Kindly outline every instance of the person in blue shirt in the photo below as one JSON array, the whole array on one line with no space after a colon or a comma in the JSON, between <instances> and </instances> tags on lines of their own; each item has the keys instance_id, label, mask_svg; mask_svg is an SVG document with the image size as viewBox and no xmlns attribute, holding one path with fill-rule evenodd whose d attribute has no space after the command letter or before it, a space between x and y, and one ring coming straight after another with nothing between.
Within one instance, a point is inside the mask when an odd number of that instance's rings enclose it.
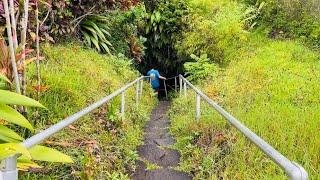
<instances>
[{"instance_id":1,"label":"person in blue shirt","mask_svg":"<svg viewBox=\"0 0 320 180\"><path fill-rule=\"evenodd\" d=\"M161 76L159 72L153 68L149 71L148 70L147 76L150 76L151 84L152 88L156 91L158 91L160 87L160 84L159 79L166 80L166 78L162 76Z\"/></svg>"}]
</instances>

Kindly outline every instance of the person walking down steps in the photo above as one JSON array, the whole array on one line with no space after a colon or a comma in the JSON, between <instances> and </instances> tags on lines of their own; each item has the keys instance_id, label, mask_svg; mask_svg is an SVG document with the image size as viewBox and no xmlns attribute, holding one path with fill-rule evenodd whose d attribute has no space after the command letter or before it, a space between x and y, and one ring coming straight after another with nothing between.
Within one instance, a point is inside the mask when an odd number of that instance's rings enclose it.
<instances>
[{"instance_id":1,"label":"person walking down steps","mask_svg":"<svg viewBox=\"0 0 320 180\"><path fill-rule=\"evenodd\" d=\"M159 79L166 80L166 77L160 75L159 71L154 69L156 68L154 67L152 67L152 69L148 71L147 76L149 76L150 77L151 85L154 90L158 95L159 92L160 84Z\"/></svg>"}]
</instances>

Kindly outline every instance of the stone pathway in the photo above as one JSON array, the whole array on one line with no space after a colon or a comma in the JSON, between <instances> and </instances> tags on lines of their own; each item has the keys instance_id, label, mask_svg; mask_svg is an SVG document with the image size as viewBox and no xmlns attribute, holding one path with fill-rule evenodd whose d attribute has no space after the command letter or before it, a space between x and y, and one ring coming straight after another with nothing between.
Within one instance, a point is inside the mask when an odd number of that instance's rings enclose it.
<instances>
[{"instance_id":1,"label":"stone pathway","mask_svg":"<svg viewBox=\"0 0 320 180\"><path fill-rule=\"evenodd\" d=\"M158 106L152 111L151 120L147 124L145 128L145 134L144 145L140 146L138 149L139 156L141 160L137 161L137 169L131 178L134 180L190 180L192 179L188 174L174 170L173 167L178 166L180 155L178 151L170 149L169 146L174 144L174 140L169 133L168 128L170 124L170 120L167 118L166 113L170 106L170 102L166 101L160 101ZM147 170L148 166L156 167L151 170Z\"/></svg>"}]
</instances>

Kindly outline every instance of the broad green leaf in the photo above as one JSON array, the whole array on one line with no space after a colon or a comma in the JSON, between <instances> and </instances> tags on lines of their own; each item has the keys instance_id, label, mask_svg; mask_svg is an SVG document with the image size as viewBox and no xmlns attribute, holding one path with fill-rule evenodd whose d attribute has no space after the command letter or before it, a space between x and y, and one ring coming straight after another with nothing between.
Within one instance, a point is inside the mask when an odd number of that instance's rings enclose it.
<instances>
[{"instance_id":1,"label":"broad green leaf","mask_svg":"<svg viewBox=\"0 0 320 180\"><path fill-rule=\"evenodd\" d=\"M155 14L155 16L156 22L160 22L161 18L161 16L160 12L157 11Z\"/></svg>"},{"instance_id":2,"label":"broad green leaf","mask_svg":"<svg viewBox=\"0 0 320 180\"><path fill-rule=\"evenodd\" d=\"M103 42L110 46L112 47L112 44L108 41L107 40Z\"/></svg>"},{"instance_id":3,"label":"broad green leaf","mask_svg":"<svg viewBox=\"0 0 320 180\"><path fill-rule=\"evenodd\" d=\"M102 33L100 29L94 22L90 21L87 21L82 24L88 25L86 26L89 27L89 26L95 30L96 34L102 39L104 40L105 38L104 34ZM92 31L91 29L90 31Z\"/></svg>"},{"instance_id":4,"label":"broad green leaf","mask_svg":"<svg viewBox=\"0 0 320 180\"><path fill-rule=\"evenodd\" d=\"M5 136L0 133L0 144L3 143L17 143L21 142L15 139L13 139L7 136Z\"/></svg>"},{"instance_id":5,"label":"broad green leaf","mask_svg":"<svg viewBox=\"0 0 320 180\"><path fill-rule=\"evenodd\" d=\"M17 166L19 170L26 171L30 169L28 168L42 168L42 166L40 166L36 163L34 162L22 155L23 156L20 156L17 160Z\"/></svg>"},{"instance_id":6,"label":"broad green leaf","mask_svg":"<svg viewBox=\"0 0 320 180\"><path fill-rule=\"evenodd\" d=\"M11 84L10 80L4 75L0 73L0 80L3 80Z\"/></svg>"},{"instance_id":7,"label":"broad green leaf","mask_svg":"<svg viewBox=\"0 0 320 180\"><path fill-rule=\"evenodd\" d=\"M111 34L106 30L102 28L101 29L102 32L110 37L111 37Z\"/></svg>"},{"instance_id":8,"label":"broad green leaf","mask_svg":"<svg viewBox=\"0 0 320 180\"><path fill-rule=\"evenodd\" d=\"M92 27L83 25L82 27L90 31L91 33L96 34L96 32Z\"/></svg>"},{"instance_id":9,"label":"broad green leaf","mask_svg":"<svg viewBox=\"0 0 320 180\"><path fill-rule=\"evenodd\" d=\"M150 32L151 26L152 25L147 24L146 27L146 33L148 34Z\"/></svg>"},{"instance_id":10,"label":"broad green leaf","mask_svg":"<svg viewBox=\"0 0 320 180\"><path fill-rule=\"evenodd\" d=\"M151 19L151 24L153 24L155 17L154 13L153 15L152 13L151 17L150 21Z\"/></svg>"},{"instance_id":11,"label":"broad green leaf","mask_svg":"<svg viewBox=\"0 0 320 180\"><path fill-rule=\"evenodd\" d=\"M8 91L4 90L0 90L0 103L5 104L17 105L30 106L39 107L46 108L38 102L32 99L22 95Z\"/></svg>"},{"instance_id":12,"label":"broad green leaf","mask_svg":"<svg viewBox=\"0 0 320 180\"><path fill-rule=\"evenodd\" d=\"M164 24L163 26L162 22L159 26L160 34L163 30Z\"/></svg>"},{"instance_id":13,"label":"broad green leaf","mask_svg":"<svg viewBox=\"0 0 320 180\"><path fill-rule=\"evenodd\" d=\"M96 30L97 34L100 38L100 39L105 40L107 39L105 38L104 34L100 29L95 23L91 22L93 28Z\"/></svg>"},{"instance_id":14,"label":"broad green leaf","mask_svg":"<svg viewBox=\"0 0 320 180\"><path fill-rule=\"evenodd\" d=\"M22 141L23 139L22 137L12 130L5 126L1 125L0 126L0 135L6 136L13 139L20 140Z\"/></svg>"},{"instance_id":15,"label":"broad green leaf","mask_svg":"<svg viewBox=\"0 0 320 180\"><path fill-rule=\"evenodd\" d=\"M97 39L91 38L93 39L91 39L93 43L99 52L101 52L101 50Z\"/></svg>"},{"instance_id":16,"label":"broad green leaf","mask_svg":"<svg viewBox=\"0 0 320 180\"><path fill-rule=\"evenodd\" d=\"M3 143L5 144L0 144L0 160L4 159L11 156L15 154L21 154L25 156L30 159L31 159L31 156L29 152L22 144L18 143Z\"/></svg>"},{"instance_id":17,"label":"broad green leaf","mask_svg":"<svg viewBox=\"0 0 320 180\"><path fill-rule=\"evenodd\" d=\"M94 39L97 41L99 41L99 39L97 35L98 34L91 34L94 36L91 36L91 40Z\"/></svg>"},{"instance_id":18,"label":"broad green leaf","mask_svg":"<svg viewBox=\"0 0 320 180\"><path fill-rule=\"evenodd\" d=\"M27 128L32 131L33 131L33 127L32 126L26 118L14 109L9 106L8 106L4 104L0 104L0 119L2 119L11 123Z\"/></svg>"},{"instance_id":19,"label":"broad green leaf","mask_svg":"<svg viewBox=\"0 0 320 180\"><path fill-rule=\"evenodd\" d=\"M54 149L47 147L38 145L29 149L29 151L32 157L32 159L41 161L56 162L73 163L73 161L70 156L64 154Z\"/></svg>"},{"instance_id":20,"label":"broad green leaf","mask_svg":"<svg viewBox=\"0 0 320 180\"><path fill-rule=\"evenodd\" d=\"M106 30L110 30L109 26L107 24L101 23L96 23L99 27Z\"/></svg>"},{"instance_id":21,"label":"broad green leaf","mask_svg":"<svg viewBox=\"0 0 320 180\"><path fill-rule=\"evenodd\" d=\"M101 43L102 46L106 53L107 52L110 56L111 54L109 47L105 44L105 43Z\"/></svg>"},{"instance_id":22,"label":"broad green leaf","mask_svg":"<svg viewBox=\"0 0 320 180\"><path fill-rule=\"evenodd\" d=\"M264 7L265 3L264 1L262 2L261 2L258 9L259 11Z\"/></svg>"},{"instance_id":23,"label":"broad green leaf","mask_svg":"<svg viewBox=\"0 0 320 180\"><path fill-rule=\"evenodd\" d=\"M87 35L89 34L84 31L81 31L85 38L87 43L89 44L87 45L91 47L91 40L89 35Z\"/></svg>"}]
</instances>

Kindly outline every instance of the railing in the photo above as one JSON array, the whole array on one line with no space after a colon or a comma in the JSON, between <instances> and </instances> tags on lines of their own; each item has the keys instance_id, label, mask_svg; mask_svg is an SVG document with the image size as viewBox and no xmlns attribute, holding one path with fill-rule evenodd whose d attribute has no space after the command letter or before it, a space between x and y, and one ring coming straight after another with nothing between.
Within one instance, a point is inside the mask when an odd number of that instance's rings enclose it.
<instances>
[{"instance_id":1,"label":"railing","mask_svg":"<svg viewBox=\"0 0 320 180\"><path fill-rule=\"evenodd\" d=\"M177 78L179 78L179 88L180 95L184 94L185 97L187 94L187 85L196 93L196 119L199 120L201 116L201 111L200 102L202 98L210 105L216 110L231 124L237 129L253 143L259 148L278 165L286 172L290 179L295 180L308 180L308 174L303 167L296 163L289 160L276 150L270 145L257 135L241 123L234 117L207 96L193 85L186 79L181 75L177 77L173 77L175 80L175 87L174 89L178 92ZM143 80L147 76L143 76L126 85L109 95L99 101L72 115L43 131L29 138L22 142L22 145L27 148L30 148L40 143L46 139L53 135L82 117L106 103L117 96L121 94L121 105L120 110L122 119L125 115L125 94L126 90L136 84L136 103L138 103L141 97L143 84ZM6 159L1 162L0 171L0 180L18 180L17 159L18 155L15 155Z\"/></svg>"},{"instance_id":2,"label":"railing","mask_svg":"<svg viewBox=\"0 0 320 180\"><path fill-rule=\"evenodd\" d=\"M77 120L94 110L106 103L117 96L121 94L121 108L120 106L121 117L124 118L125 114L125 94L126 90L136 84L136 103L138 104L142 94L143 80L148 76L143 76L139 78L126 85L109 95L78 112L68 117L54 125L43 131L29 138L22 142L22 145L27 148L30 148L40 143L51 136L60 131L64 128L73 123ZM0 172L0 180L18 180L17 159L18 155L15 155L1 161Z\"/></svg>"},{"instance_id":3,"label":"railing","mask_svg":"<svg viewBox=\"0 0 320 180\"><path fill-rule=\"evenodd\" d=\"M211 106L216 110L231 124L260 149L278 165L283 169L290 179L295 180L308 180L308 174L303 167L296 163L289 160L276 150L270 145L257 135L249 129L215 102L198 89L193 85L186 79L181 75L179 75L180 90L180 94L182 94L182 90L185 97L187 93L187 85L196 93L196 118L198 121L201 115L200 103L201 97Z\"/></svg>"}]
</instances>

